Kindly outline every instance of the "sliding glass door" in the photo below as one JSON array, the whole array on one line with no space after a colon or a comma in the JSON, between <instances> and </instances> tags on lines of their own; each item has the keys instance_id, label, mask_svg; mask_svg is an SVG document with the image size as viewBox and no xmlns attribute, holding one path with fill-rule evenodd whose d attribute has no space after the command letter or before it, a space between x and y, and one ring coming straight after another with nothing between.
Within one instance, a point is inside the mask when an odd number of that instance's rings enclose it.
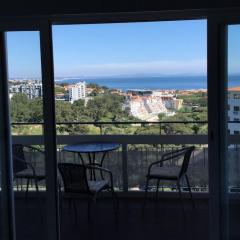
<instances>
[{"instance_id":1,"label":"sliding glass door","mask_svg":"<svg viewBox=\"0 0 240 240\"><path fill-rule=\"evenodd\" d=\"M5 34L0 31L0 110L0 147L0 217L0 239L15 239L15 227L14 206L12 186L12 162L10 161L11 157L11 148L10 125L9 117L8 94L7 78L6 63L6 51Z\"/></svg>"},{"instance_id":2,"label":"sliding glass door","mask_svg":"<svg viewBox=\"0 0 240 240\"><path fill-rule=\"evenodd\" d=\"M16 232L19 239L23 238L27 239L35 233L42 238L46 238L46 187L45 183L46 177L46 160L44 134L44 126L45 122L43 116L43 84L41 70L40 39L40 35L39 31L8 31L6 34L8 69L9 103L11 127L13 163L13 172L14 178L13 185L15 205ZM40 140L36 143L36 137Z\"/></svg>"},{"instance_id":3,"label":"sliding glass door","mask_svg":"<svg viewBox=\"0 0 240 240\"><path fill-rule=\"evenodd\" d=\"M240 37L240 24L233 25L227 25L227 36L228 40L227 47L228 52L227 57L228 62L227 65L228 69L227 74L227 90L226 88L227 106L226 110L227 112L227 137L227 173L228 202L229 220L229 239L239 239L240 237L239 229L238 228L240 224L240 157L240 53L239 49Z\"/></svg>"},{"instance_id":4,"label":"sliding glass door","mask_svg":"<svg viewBox=\"0 0 240 240\"><path fill-rule=\"evenodd\" d=\"M239 148L240 144L240 53L239 49L240 37L240 25L239 16L232 15L230 19L229 16L213 17L208 21L208 59L209 63L208 67L209 81L209 124L210 132L209 136L210 152L210 208L210 239L227 239L232 240L240 238L239 228L240 220L240 162L239 158L240 154Z\"/></svg>"},{"instance_id":5,"label":"sliding glass door","mask_svg":"<svg viewBox=\"0 0 240 240\"><path fill-rule=\"evenodd\" d=\"M1 201L7 192L8 199L1 202L2 206L1 211L1 216L4 216L2 223L5 229L9 228L9 231L16 234L9 235L7 231L3 232L3 239L26 239L58 239L58 207L57 184L56 149L54 107L54 84L51 63L51 32L48 23L38 24L35 28L25 23L20 27L11 25L2 29L2 39L3 45L1 49L4 53L1 66L1 112L1 121L4 120L1 126L1 171L7 173L2 175Z\"/></svg>"}]
</instances>

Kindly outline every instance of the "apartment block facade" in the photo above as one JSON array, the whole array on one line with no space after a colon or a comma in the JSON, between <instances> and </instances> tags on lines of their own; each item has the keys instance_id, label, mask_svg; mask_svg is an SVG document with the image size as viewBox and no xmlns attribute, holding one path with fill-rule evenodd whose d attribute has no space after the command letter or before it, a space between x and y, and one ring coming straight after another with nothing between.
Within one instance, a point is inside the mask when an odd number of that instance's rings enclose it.
<instances>
[{"instance_id":1,"label":"apartment block facade","mask_svg":"<svg viewBox=\"0 0 240 240\"><path fill-rule=\"evenodd\" d=\"M29 99L33 99L38 97L42 97L43 94L42 83L36 82L25 82L16 85L12 85L10 88L10 99L14 94L19 93L21 93L26 94Z\"/></svg>"},{"instance_id":2,"label":"apartment block facade","mask_svg":"<svg viewBox=\"0 0 240 240\"><path fill-rule=\"evenodd\" d=\"M85 99L86 97L86 82L84 81L80 82L75 84L76 85L71 85L68 89L68 91L69 101L73 103L75 101L81 99Z\"/></svg>"},{"instance_id":3,"label":"apartment block facade","mask_svg":"<svg viewBox=\"0 0 240 240\"><path fill-rule=\"evenodd\" d=\"M230 121L230 123L228 123L228 130L230 134L240 134L240 87L234 87L228 89L228 121Z\"/></svg>"}]
</instances>

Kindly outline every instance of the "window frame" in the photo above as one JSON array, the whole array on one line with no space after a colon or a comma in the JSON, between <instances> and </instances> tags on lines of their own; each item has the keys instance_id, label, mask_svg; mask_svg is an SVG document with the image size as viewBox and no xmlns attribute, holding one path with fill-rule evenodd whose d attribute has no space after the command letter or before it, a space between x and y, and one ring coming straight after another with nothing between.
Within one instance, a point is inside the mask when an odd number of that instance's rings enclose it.
<instances>
[{"instance_id":1,"label":"window frame","mask_svg":"<svg viewBox=\"0 0 240 240\"><path fill-rule=\"evenodd\" d=\"M221 156L222 148L225 145L224 138L220 137L222 133L221 127L225 127L223 121L225 117L216 120L216 116L223 112L226 102L223 76L225 76L225 53L226 41L225 37L226 33L226 24L233 23L239 23L239 9L224 9L220 10L202 10L174 11L152 12L101 14L60 15L54 16L16 17L0 17L0 31L3 32L7 31L36 30L40 29L43 34L41 40L42 45L41 52L45 53L44 63L50 63L50 66L45 66L46 75L49 82L53 79L53 60L52 51L51 26L59 24L79 24L134 22L161 21L193 20L202 19L207 20L208 28L208 73L207 77L208 81L208 93L209 91L208 106L209 111L208 118L209 133L208 131L209 156L210 162L209 166L210 206L211 210L210 215L210 240L219 239L224 234L221 229L222 223L218 220L223 217L220 215L222 199L221 196L221 190L222 184L220 180L221 176L225 176L223 169L224 164ZM50 141L56 139L53 131L55 120L53 116L53 108L49 119L51 135L49 141L52 150L55 146ZM58 213L56 209L56 202L57 194L53 194L54 201L51 202L55 215L52 222L57 226L58 217ZM59 240L59 228L50 226L54 230L49 233L52 240ZM53 88L47 94L49 99L53 99ZM50 178L55 181L56 174L52 173ZM5 67L1 66L2 70ZM219 76L221 80L219 83Z\"/></svg>"}]
</instances>

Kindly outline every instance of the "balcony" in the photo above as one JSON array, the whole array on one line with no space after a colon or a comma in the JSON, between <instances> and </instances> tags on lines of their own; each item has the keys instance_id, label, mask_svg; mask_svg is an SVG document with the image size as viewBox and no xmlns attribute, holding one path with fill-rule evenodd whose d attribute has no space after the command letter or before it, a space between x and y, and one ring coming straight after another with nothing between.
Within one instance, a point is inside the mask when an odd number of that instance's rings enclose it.
<instances>
[{"instance_id":1,"label":"balcony","mask_svg":"<svg viewBox=\"0 0 240 240\"><path fill-rule=\"evenodd\" d=\"M196 149L192 155L188 171L190 178L193 192L208 193L208 140L207 135L198 134L194 134L194 130L191 134L182 134L168 135L163 132L163 128L174 124L183 125L190 124L198 128L207 122L202 121L200 122L131 122L102 122L98 123L88 122L57 123L57 128L60 129L62 125L66 125L70 127L82 125L96 125L99 129L99 135L58 135L57 138L58 149L57 150L58 162L81 162L77 154L65 152L62 149L64 145L85 142L116 142L122 145L117 151L108 153L104 162L104 166L112 170L114 177L114 185L116 189L121 192L140 192L144 190L145 178L147 168L151 162L158 160L161 155L167 151L171 151L189 145L195 145ZM124 127L129 124L140 127L148 125L156 125L158 130L155 135L145 135L109 134L106 130L111 125L120 125ZM43 135L20 135L13 135L13 143L29 145L36 145L42 148L44 145ZM231 142L228 155L231 169L238 169L239 167L234 160L239 153L239 149L237 144L239 140L239 136L233 135L229 135L229 142ZM35 152L29 152L27 157L38 167L44 168L43 159L39 161L39 155ZM234 171L231 175L229 191L240 192L240 184L233 180L235 175ZM43 123L13 123L12 126L15 129L26 125L32 128L37 125L43 126ZM161 188L163 192L170 192L175 191L175 187L167 184ZM239 124L239 122L231 121L229 123ZM179 165L175 161L172 165ZM17 187L25 188L21 184ZM150 186L154 191L154 186ZM43 183L42 189L45 189Z\"/></svg>"},{"instance_id":2,"label":"balcony","mask_svg":"<svg viewBox=\"0 0 240 240\"><path fill-rule=\"evenodd\" d=\"M80 162L79 157L75 154L62 151L64 145L90 141L117 142L122 145L118 150L110 152L104 161L104 166L113 172L115 189L120 199L120 205L119 224L115 224L111 201L108 194L103 193L96 208L92 209L92 224L87 223L86 202L84 198L77 200L77 222L76 218L76 211L68 207L68 200L63 200L60 210L61 232L63 239L78 239L80 232L84 239L99 239L99 235L107 239L123 239L128 231L128 239L136 238L145 239L151 236L155 238L160 231L164 239L185 239L186 231L189 235L189 239L208 239L208 140L207 135L193 134L184 134L169 135L163 134L163 126L174 124L192 124L199 125L206 124L206 122L165 122L153 123L131 122L132 125L141 127L147 124L156 124L159 131L154 135L110 135L105 131L110 124L130 124L125 122L105 123L58 123L58 127L62 125L97 125L99 129L99 135L57 135L57 142L58 146L57 153L58 162ZM196 149L191 158L188 172L195 201L198 209L193 211L185 183L182 183L182 188L186 213L186 218L183 222L183 216L175 186L169 182L164 182L159 189L159 201L155 200L156 183L149 186L150 194L144 216L142 216L143 192L145 188L145 176L150 163L157 160L162 153L182 147L184 145L195 145ZM30 184L29 200L23 200L26 182L14 182L16 202L17 224L22 237L35 236L35 232L39 232L39 239L44 239L44 218L45 208L44 203L46 186L44 180L40 184L40 193L37 200L34 184ZM240 150L236 147L229 149L229 158L232 172L229 187L233 203L240 191L240 183L236 182L236 169L240 165L234 161ZM43 147L44 141L43 136L14 135L12 142ZM35 151L27 153L29 159L39 168L44 168L43 162ZM28 213L29 224L34 221L34 227L27 231L22 228L21 217ZM238 136L230 136L231 142L238 142ZM17 123L15 127L21 125L37 125L32 123ZM35 213L39 212L38 217L34 220L33 208ZM172 166L180 164L177 162L171 162ZM39 210L39 201L43 203ZM94 225L94 236L91 230ZM232 211L236 211L236 205ZM187 232L186 227L191 230Z\"/></svg>"},{"instance_id":3,"label":"balcony","mask_svg":"<svg viewBox=\"0 0 240 240\"><path fill-rule=\"evenodd\" d=\"M206 122L152 122L148 123L138 122L118 122L90 123L58 123L57 128L64 124L69 126L78 125L97 125L99 129L99 135L57 135L58 151L58 162L80 162L80 160L76 154L64 152L62 150L63 145L95 141L104 142L116 142L121 144L121 148L117 151L110 152L106 157L104 162L104 166L112 170L114 177L114 184L117 190L125 192L130 191L140 191L144 190L145 176L150 163L157 160L164 152L174 150L180 148L185 145L196 145L196 150L193 154L190 163L190 178L193 186L193 190L197 192L208 192L208 160L207 135L190 134L165 135L162 130L164 126L171 126L171 124L175 124L182 125L191 124L196 126L206 124ZM157 125L158 132L154 135L125 135L127 134L119 135L110 135L105 132L109 125L128 125L140 126ZM37 136L15 135L12 142L28 145L43 145L43 136ZM28 156L38 167L37 160L37 153L33 152ZM162 191L175 191L175 187L171 186L167 185L162 187ZM38 124L28 123L14 123L13 127L26 125L33 126ZM172 163L173 165L179 163Z\"/></svg>"}]
</instances>

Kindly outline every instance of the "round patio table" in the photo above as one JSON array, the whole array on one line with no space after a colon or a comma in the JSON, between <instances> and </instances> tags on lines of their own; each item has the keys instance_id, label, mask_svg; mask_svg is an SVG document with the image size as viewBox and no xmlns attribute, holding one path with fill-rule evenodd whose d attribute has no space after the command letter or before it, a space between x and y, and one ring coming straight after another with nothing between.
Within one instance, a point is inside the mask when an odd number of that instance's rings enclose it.
<instances>
[{"instance_id":1,"label":"round patio table","mask_svg":"<svg viewBox=\"0 0 240 240\"><path fill-rule=\"evenodd\" d=\"M82 155L82 153L86 153L88 156L89 165L96 165L102 167L103 162L105 157L108 152L118 149L120 146L120 144L116 143L111 143L93 142L90 142L86 143L82 143L70 145L66 145L63 149L65 151L76 153L77 153L83 165L85 165ZM101 158L100 163L96 163L95 161L96 153L102 153L102 157ZM91 181L92 179L96 180L95 171L92 169L91 173L90 171Z\"/></svg>"}]
</instances>

